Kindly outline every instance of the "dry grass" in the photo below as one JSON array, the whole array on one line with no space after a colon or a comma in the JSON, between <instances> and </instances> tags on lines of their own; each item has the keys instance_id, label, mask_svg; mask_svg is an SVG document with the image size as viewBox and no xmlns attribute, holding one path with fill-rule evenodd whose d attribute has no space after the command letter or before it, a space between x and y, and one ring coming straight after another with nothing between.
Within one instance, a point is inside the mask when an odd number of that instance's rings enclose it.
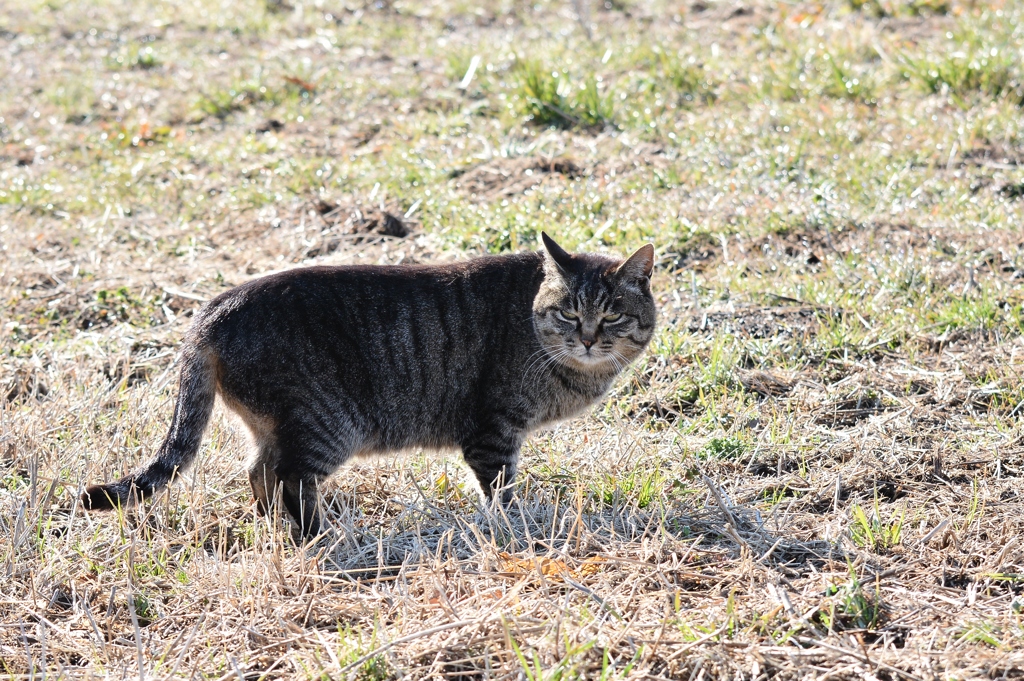
<instances>
[{"instance_id":1,"label":"dry grass","mask_svg":"<svg viewBox=\"0 0 1024 681\"><path fill-rule=\"evenodd\" d=\"M15 2L0 17L0 300L0 672L10 677L575 679L950 679L1024 677L1024 387L1024 264L1019 3L539 2L219 3ZM155 450L170 418L176 345L200 301L253 276L305 263L433 261L533 246L541 228L583 248L625 251L650 238L658 245L661 329L651 351L595 413L532 438L511 509L479 509L456 457L421 454L347 467L326 486L324 502L333 533L316 545L295 546L282 519L256 520L242 469L246 441L240 426L218 414L196 468L150 505L118 515L85 515L73 503L84 482L115 477Z\"/></svg>"}]
</instances>

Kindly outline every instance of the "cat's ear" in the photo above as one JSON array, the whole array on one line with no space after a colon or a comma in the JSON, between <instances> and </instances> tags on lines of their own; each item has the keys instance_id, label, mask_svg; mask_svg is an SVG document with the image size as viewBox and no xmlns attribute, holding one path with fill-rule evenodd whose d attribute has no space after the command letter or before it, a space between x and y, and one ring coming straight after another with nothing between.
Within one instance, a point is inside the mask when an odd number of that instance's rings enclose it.
<instances>
[{"instance_id":1,"label":"cat's ear","mask_svg":"<svg viewBox=\"0 0 1024 681\"><path fill-rule=\"evenodd\" d=\"M649 279L652 273L654 264L654 256L655 252L652 244L646 244L636 251L624 262L616 269L616 274L623 275L639 279L644 278Z\"/></svg>"},{"instance_id":2,"label":"cat's ear","mask_svg":"<svg viewBox=\"0 0 1024 681\"><path fill-rule=\"evenodd\" d=\"M569 270L572 266L572 256L560 246L544 232L541 233L542 241L547 252L558 267L563 270Z\"/></svg>"}]
</instances>

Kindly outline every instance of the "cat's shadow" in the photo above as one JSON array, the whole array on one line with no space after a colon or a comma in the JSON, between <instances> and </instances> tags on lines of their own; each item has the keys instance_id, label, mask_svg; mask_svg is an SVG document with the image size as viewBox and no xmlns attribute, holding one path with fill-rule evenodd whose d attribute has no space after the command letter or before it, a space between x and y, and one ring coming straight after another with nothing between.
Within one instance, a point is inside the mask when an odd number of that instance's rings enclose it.
<instances>
[{"instance_id":1,"label":"cat's shadow","mask_svg":"<svg viewBox=\"0 0 1024 681\"><path fill-rule=\"evenodd\" d=\"M449 566L472 570L495 571L508 561L542 559L580 561L616 558L654 564L673 554L682 556L698 569L732 560L757 560L789 576L796 574L794 569L847 558L836 545L823 541L804 541L768 530L740 511L726 516L713 506L698 508L684 504L653 504L645 508L586 500L515 496L506 507L496 503L485 506L474 500L437 500L422 495L409 501L389 500L396 507L389 518L366 515L348 498L338 495L325 501L325 521L329 528L315 543L305 545L320 557L322 572L341 582L373 580L415 569Z\"/></svg>"}]
</instances>

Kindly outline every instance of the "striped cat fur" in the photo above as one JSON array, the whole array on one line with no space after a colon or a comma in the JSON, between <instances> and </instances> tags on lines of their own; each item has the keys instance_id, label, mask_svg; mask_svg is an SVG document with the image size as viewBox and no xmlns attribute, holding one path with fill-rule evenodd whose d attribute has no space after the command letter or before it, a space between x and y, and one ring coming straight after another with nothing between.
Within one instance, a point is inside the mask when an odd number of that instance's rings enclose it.
<instances>
[{"instance_id":1,"label":"striped cat fur","mask_svg":"<svg viewBox=\"0 0 1024 681\"><path fill-rule=\"evenodd\" d=\"M544 251L483 257L455 264L435 265L308 267L259 278L218 295L197 313L182 345L179 389L169 432L152 461L114 483L87 487L80 499L86 509L109 509L153 495L195 459L217 395L243 420L256 443L248 474L259 512L267 513L278 494L304 536L321 532L316 485L353 457L416 448L459 448L488 499L500 488L503 502L509 499L522 443L532 430L577 414L600 399L623 369L643 352L654 332L656 312L650 285L655 250L648 244L623 261L597 254L567 253L544 233Z\"/></svg>"}]
</instances>

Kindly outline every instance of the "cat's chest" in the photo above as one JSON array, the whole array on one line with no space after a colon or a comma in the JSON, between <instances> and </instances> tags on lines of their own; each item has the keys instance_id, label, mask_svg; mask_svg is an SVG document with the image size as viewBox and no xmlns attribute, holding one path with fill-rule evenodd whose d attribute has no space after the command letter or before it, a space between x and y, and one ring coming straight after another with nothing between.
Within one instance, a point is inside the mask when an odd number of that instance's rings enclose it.
<instances>
[{"instance_id":1,"label":"cat's chest","mask_svg":"<svg viewBox=\"0 0 1024 681\"><path fill-rule=\"evenodd\" d=\"M576 416L601 399L607 391L611 381L597 381L575 382L568 383L564 381L553 379L546 389L538 396L533 427L540 427L546 424L556 422Z\"/></svg>"}]
</instances>

